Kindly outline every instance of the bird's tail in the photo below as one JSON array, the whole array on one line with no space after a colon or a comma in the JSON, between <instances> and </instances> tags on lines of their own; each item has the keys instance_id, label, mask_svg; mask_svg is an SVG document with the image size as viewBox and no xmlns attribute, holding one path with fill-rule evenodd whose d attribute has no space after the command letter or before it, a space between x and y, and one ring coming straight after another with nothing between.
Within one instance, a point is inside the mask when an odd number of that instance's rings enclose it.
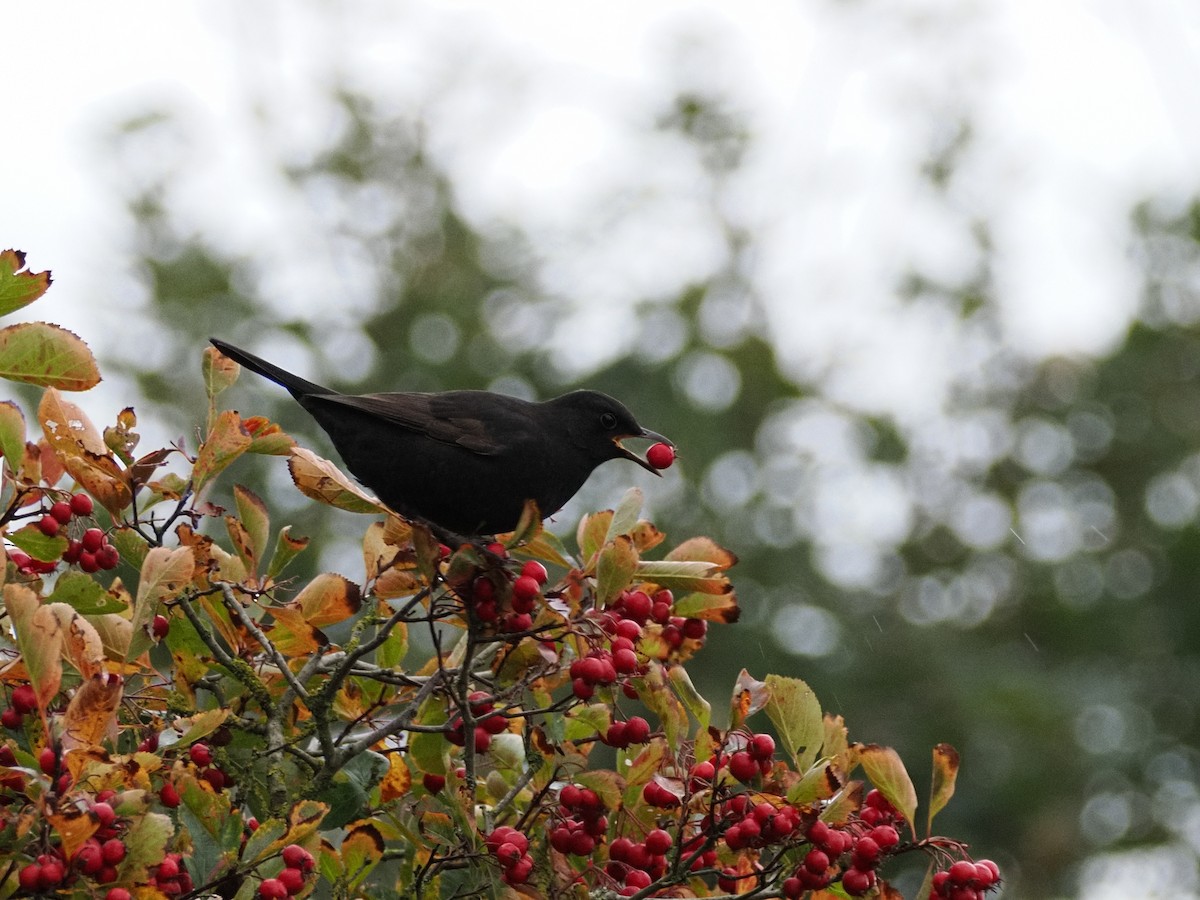
<instances>
[{"instance_id":1,"label":"bird's tail","mask_svg":"<svg viewBox=\"0 0 1200 900\"><path fill-rule=\"evenodd\" d=\"M225 356L235 361L254 372L275 382L286 388L296 398L316 394L330 394L334 392L320 385L310 382L276 366L254 355L215 338L210 338L210 342Z\"/></svg>"}]
</instances>

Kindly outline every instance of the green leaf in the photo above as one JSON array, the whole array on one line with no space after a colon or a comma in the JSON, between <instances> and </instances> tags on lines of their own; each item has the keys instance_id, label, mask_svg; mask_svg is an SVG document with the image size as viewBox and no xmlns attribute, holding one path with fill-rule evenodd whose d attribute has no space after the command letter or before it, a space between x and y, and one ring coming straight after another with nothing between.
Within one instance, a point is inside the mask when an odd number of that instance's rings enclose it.
<instances>
[{"instance_id":1,"label":"green leaf","mask_svg":"<svg viewBox=\"0 0 1200 900\"><path fill-rule=\"evenodd\" d=\"M630 535L638 521L644 501L644 496L641 490L637 488L629 488L614 512L605 537L605 543L613 541L620 535Z\"/></svg>"},{"instance_id":2,"label":"green leaf","mask_svg":"<svg viewBox=\"0 0 1200 900\"><path fill-rule=\"evenodd\" d=\"M901 814L914 830L915 813L918 804L915 788L897 752L891 748L873 744L861 747L859 760L870 781Z\"/></svg>"},{"instance_id":3,"label":"green leaf","mask_svg":"<svg viewBox=\"0 0 1200 900\"><path fill-rule=\"evenodd\" d=\"M955 792L956 780L960 765L960 757L955 748L946 743L940 743L932 749L933 768L929 802L928 823L929 833L932 833L932 820L937 813L945 807Z\"/></svg>"},{"instance_id":4,"label":"green leaf","mask_svg":"<svg viewBox=\"0 0 1200 900\"><path fill-rule=\"evenodd\" d=\"M307 548L310 540L306 537L291 538L290 532L291 526L287 525L282 528L277 537L276 544L267 568L266 577L272 580L276 579L293 559Z\"/></svg>"},{"instance_id":5,"label":"green leaf","mask_svg":"<svg viewBox=\"0 0 1200 900\"><path fill-rule=\"evenodd\" d=\"M20 382L72 391L87 390L99 383L101 378L96 361L87 345L76 335L56 325L40 322L17 324L0 329L0 377Z\"/></svg>"},{"instance_id":6,"label":"green leaf","mask_svg":"<svg viewBox=\"0 0 1200 900\"><path fill-rule=\"evenodd\" d=\"M47 291L52 281L50 271L35 273L25 270L26 258L24 252L10 249L0 252L0 316L9 314L37 300Z\"/></svg>"},{"instance_id":7,"label":"green leaf","mask_svg":"<svg viewBox=\"0 0 1200 900\"><path fill-rule=\"evenodd\" d=\"M243 831L241 815L233 812L227 795L204 790L193 779L188 779L181 794L183 802L179 809L180 822L186 829L192 843L192 851L189 862L200 881L206 881L227 863L235 858Z\"/></svg>"},{"instance_id":8,"label":"green leaf","mask_svg":"<svg viewBox=\"0 0 1200 900\"><path fill-rule=\"evenodd\" d=\"M67 571L60 575L47 602L59 602L67 604L82 615L97 615L111 613L120 613L126 609L127 605L106 590L90 576L81 572Z\"/></svg>"},{"instance_id":9,"label":"green leaf","mask_svg":"<svg viewBox=\"0 0 1200 900\"><path fill-rule=\"evenodd\" d=\"M687 736L689 722L687 713L674 692L668 689L662 667L658 665L651 665L644 676L645 689L639 692L640 699L658 718L663 729L668 746L675 748L680 746Z\"/></svg>"},{"instance_id":10,"label":"green leaf","mask_svg":"<svg viewBox=\"0 0 1200 900\"><path fill-rule=\"evenodd\" d=\"M66 548L68 543L67 538L61 533L53 537L49 537L42 533L36 526L31 524L7 535L8 539L16 546L35 559L47 562L59 559Z\"/></svg>"},{"instance_id":11,"label":"green leaf","mask_svg":"<svg viewBox=\"0 0 1200 900\"><path fill-rule=\"evenodd\" d=\"M740 728L749 717L763 708L770 698L766 683L755 680L744 668L739 674L732 694L731 703L730 728Z\"/></svg>"},{"instance_id":12,"label":"green leaf","mask_svg":"<svg viewBox=\"0 0 1200 900\"><path fill-rule=\"evenodd\" d=\"M152 880L148 869L159 864L165 855L168 842L174 835L174 826L169 816L159 813L149 813L133 819L122 839L126 846L127 853L118 870L118 881L125 883L145 883Z\"/></svg>"},{"instance_id":13,"label":"green leaf","mask_svg":"<svg viewBox=\"0 0 1200 900\"><path fill-rule=\"evenodd\" d=\"M280 819L273 818L259 823L258 827L249 837L240 857L245 861L254 862L274 852L274 844L285 836L288 830L288 824Z\"/></svg>"},{"instance_id":14,"label":"green leaf","mask_svg":"<svg viewBox=\"0 0 1200 900\"><path fill-rule=\"evenodd\" d=\"M612 520L613 514L612 510L604 510L584 517L577 528L576 540L580 549L581 559L587 565L605 543L605 536L609 529L609 524Z\"/></svg>"},{"instance_id":15,"label":"green leaf","mask_svg":"<svg viewBox=\"0 0 1200 900\"><path fill-rule=\"evenodd\" d=\"M329 806L329 811L322 823L324 828L332 829L341 827L363 816L369 806L369 796L356 781L339 772L328 787L315 798Z\"/></svg>"},{"instance_id":16,"label":"green leaf","mask_svg":"<svg viewBox=\"0 0 1200 900\"><path fill-rule=\"evenodd\" d=\"M668 678L677 695L687 709L698 722L698 729L700 733L707 732L711 721L711 705L697 690L691 680L690 676L683 666L674 666L669 670Z\"/></svg>"},{"instance_id":17,"label":"green leaf","mask_svg":"<svg viewBox=\"0 0 1200 900\"><path fill-rule=\"evenodd\" d=\"M170 549L163 547L156 547L148 552L142 566L134 608L133 631L126 660L134 660L152 645L152 640L148 628L161 603L175 598L187 587L193 576L195 563L192 551L185 547Z\"/></svg>"},{"instance_id":18,"label":"green leaf","mask_svg":"<svg viewBox=\"0 0 1200 900\"><path fill-rule=\"evenodd\" d=\"M0 453L6 461L10 472L15 474L20 471L25 449L26 433L26 424L22 411L13 401L2 401L0 405Z\"/></svg>"},{"instance_id":19,"label":"green leaf","mask_svg":"<svg viewBox=\"0 0 1200 900\"><path fill-rule=\"evenodd\" d=\"M234 361L220 354L215 347L207 347L203 353L202 362L202 373L206 394L211 399L215 397L236 382L240 372L240 366Z\"/></svg>"},{"instance_id":20,"label":"green leaf","mask_svg":"<svg viewBox=\"0 0 1200 900\"><path fill-rule=\"evenodd\" d=\"M637 569L637 576L639 580L650 582L677 592L700 592L706 594L726 594L732 592L732 585L719 566L703 561L652 560L639 562Z\"/></svg>"},{"instance_id":21,"label":"green leaf","mask_svg":"<svg viewBox=\"0 0 1200 900\"><path fill-rule=\"evenodd\" d=\"M597 564L597 606L602 607L608 606L620 593L628 587L638 563L638 555L631 539L624 534L619 536L604 547L600 552Z\"/></svg>"},{"instance_id":22,"label":"green leaf","mask_svg":"<svg viewBox=\"0 0 1200 900\"><path fill-rule=\"evenodd\" d=\"M233 493L238 517L249 538L253 556L256 561L262 560L268 544L270 527L269 516L265 503L255 493L245 486L239 484L234 486Z\"/></svg>"},{"instance_id":23,"label":"green leaf","mask_svg":"<svg viewBox=\"0 0 1200 900\"><path fill-rule=\"evenodd\" d=\"M765 708L797 770L806 771L817 758L824 740L824 722L820 704L810 687L802 680L774 675L768 675L765 683L770 696Z\"/></svg>"}]
</instances>

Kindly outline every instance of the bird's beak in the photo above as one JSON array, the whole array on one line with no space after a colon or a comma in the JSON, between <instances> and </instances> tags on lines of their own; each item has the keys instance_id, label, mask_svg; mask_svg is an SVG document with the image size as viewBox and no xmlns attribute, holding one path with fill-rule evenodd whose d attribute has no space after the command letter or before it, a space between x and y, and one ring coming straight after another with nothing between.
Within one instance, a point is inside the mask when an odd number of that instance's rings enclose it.
<instances>
[{"instance_id":1,"label":"bird's beak","mask_svg":"<svg viewBox=\"0 0 1200 900\"><path fill-rule=\"evenodd\" d=\"M644 428L640 434L623 436L613 440L620 455L636 463L659 477L663 474L646 460L624 447L620 441L627 439L643 439L666 444L671 447L675 446L671 440L656 432Z\"/></svg>"}]
</instances>

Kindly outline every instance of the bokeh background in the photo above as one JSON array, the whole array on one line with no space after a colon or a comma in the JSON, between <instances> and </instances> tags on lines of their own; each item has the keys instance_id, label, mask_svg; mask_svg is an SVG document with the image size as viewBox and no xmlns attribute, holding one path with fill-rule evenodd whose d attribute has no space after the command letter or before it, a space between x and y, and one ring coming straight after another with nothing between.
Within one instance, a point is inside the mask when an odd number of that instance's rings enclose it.
<instances>
[{"instance_id":1,"label":"bokeh background","mask_svg":"<svg viewBox=\"0 0 1200 900\"><path fill-rule=\"evenodd\" d=\"M1200 897L1200 324L1200 7L1172 0L958 3L935 0L807 0L791 3L321 2L114 3L18 3L7 6L0 244L27 250L33 269L53 268L56 287L30 314L62 322L96 347L109 379L80 402L102 423L135 398L146 444L193 438L204 411L198 360L207 335L216 333L310 377L347 390L486 388L540 398L583 384L613 393L681 446L681 461L660 481L619 463L604 467L553 525L568 536L581 512L613 504L634 483L671 539L708 532L735 551L743 621L715 631L694 676L718 705L741 667L804 677L858 739L897 746L924 787L930 746L948 740L964 756L958 794L937 824L1002 865L1008 898ZM358 521L311 509L273 459L238 472L323 549L308 565L356 574ZM325 437L268 383L245 379L230 398L244 413L270 413L309 445L330 453Z\"/></svg>"}]
</instances>

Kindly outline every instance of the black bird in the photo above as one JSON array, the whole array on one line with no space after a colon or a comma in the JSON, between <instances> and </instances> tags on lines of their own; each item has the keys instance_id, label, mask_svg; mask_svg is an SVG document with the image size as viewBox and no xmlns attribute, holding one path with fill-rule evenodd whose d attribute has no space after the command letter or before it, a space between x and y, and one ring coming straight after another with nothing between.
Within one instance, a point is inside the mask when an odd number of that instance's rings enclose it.
<instances>
[{"instance_id":1,"label":"black bird","mask_svg":"<svg viewBox=\"0 0 1200 900\"><path fill-rule=\"evenodd\" d=\"M527 501L534 501L543 518L555 513L578 491L595 467L611 459L626 458L659 475L657 469L619 444L624 438L644 438L671 444L666 438L639 425L630 411L618 401L600 392L578 390L544 402L531 402L486 391L463 390L434 393L384 393L348 396L310 382L216 338L210 342L225 356L286 388L326 431L350 471L392 509L406 517L420 519L458 535L485 535L513 530Z\"/></svg>"}]
</instances>

